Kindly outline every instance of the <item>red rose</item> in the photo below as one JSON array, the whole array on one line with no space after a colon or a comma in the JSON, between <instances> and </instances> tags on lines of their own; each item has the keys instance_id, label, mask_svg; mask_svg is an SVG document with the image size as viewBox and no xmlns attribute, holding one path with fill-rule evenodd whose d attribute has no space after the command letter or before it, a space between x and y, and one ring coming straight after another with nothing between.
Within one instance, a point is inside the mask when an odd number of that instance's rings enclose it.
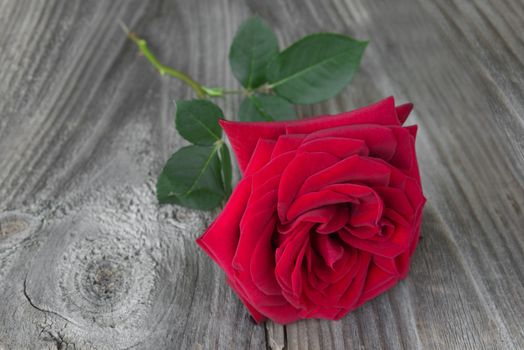
<instances>
[{"instance_id":1,"label":"red rose","mask_svg":"<svg viewBox=\"0 0 524 350\"><path fill-rule=\"evenodd\" d=\"M305 318L337 319L388 289L407 275L410 259L418 242L422 210L425 200L422 191L415 151L416 126L402 126L412 108L412 103L395 107L394 99L390 97L373 105L342 114L287 122L254 122L250 123L225 121L221 123L234 149L243 176L223 211L197 242L227 274L228 280L257 322L268 318L279 323L288 323Z\"/></svg>"}]
</instances>

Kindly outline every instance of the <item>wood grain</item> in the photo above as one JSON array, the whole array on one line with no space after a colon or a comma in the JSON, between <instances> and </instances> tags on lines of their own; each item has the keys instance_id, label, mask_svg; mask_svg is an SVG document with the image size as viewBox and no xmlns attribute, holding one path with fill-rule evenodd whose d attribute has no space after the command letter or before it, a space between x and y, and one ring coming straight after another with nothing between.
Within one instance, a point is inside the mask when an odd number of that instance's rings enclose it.
<instances>
[{"instance_id":1,"label":"wood grain","mask_svg":"<svg viewBox=\"0 0 524 350\"><path fill-rule=\"evenodd\" d=\"M381 349L524 349L524 213L524 39L524 6L521 1L404 0L395 2L383 0L278 1L200 0L190 1L60 1L0 0L0 349L126 349ZM253 12L262 16L276 29L282 48L305 34L320 31L336 31L371 40L360 71L351 86L334 100L298 109L302 116L352 109L394 93L399 102L412 101L416 106L412 122L419 124L418 152L425 191L429 199L423 223L423 239L415 255L409 277L395 288L337 322L309 320L283 327L275 324L256 326L227 284L222 273L193 242L215 216L173 206L158 206L154 196L155 178L168 156L184 143L173 129L173 100L192 97L191 91L175 80L157 75L126 39L117 23L119 18L146 38L164 63L177 67L210 86L238 87L227 65L228 46L238 25ZM241 101L235 98L218 101L227 115L233 116Z\"/></svg>"}]
</instances>

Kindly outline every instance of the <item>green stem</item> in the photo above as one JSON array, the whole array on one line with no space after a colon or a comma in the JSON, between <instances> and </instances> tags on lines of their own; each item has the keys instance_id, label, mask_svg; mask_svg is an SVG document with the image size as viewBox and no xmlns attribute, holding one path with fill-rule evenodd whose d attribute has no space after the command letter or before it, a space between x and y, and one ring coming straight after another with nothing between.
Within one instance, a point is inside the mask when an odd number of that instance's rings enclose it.
<instances>
[{"instance_id":1,"label":"green stem","mask_svg":"<svg viewBox=\"0 0 524 350\"><path fill-rule=\"evenodd\" d=\"M194 80L188 75L175 69L160 63L159 61L149 48L146 41L138 36L136 33L130 31L124 23L120 21L120 23L128 38L136 44L139 50L153 66L162 75L166 74L176 78L182 81L191 87L196 93L199 98L212 97L222 97L225 95L240 95L249 96L255 92L267 94L270 93L273 86L268 84L265 84L254 90L249 89L229 90L219 87L207 87L200 84Z\"/></svg>"},{"instance_id":2,"label":"green stem","mask_svg":"<svg viewBox=\"0 0 524 350\"><path fill-rule=\"evenodd\" d=\"M224 95L229 94L245 94L245 91L243 90L223 90L222 92Z\"/></svg>"},{"instance_id":3,"label":"green stem","mask_svg":"<svg viewBox=\"0 0 524 350\"><path fill-rule=\"evenodd\" d=\"M176 78L182 81L190 86L196 93L198 97L205 97L207 96L206 92L202 86L188 75L177 70L160 63L153 53L149 49L145 40L138 37L135 33L131 32L127 32L128 38L132 40L137 46L139 50L147 59L159 72L162 75L166 74Z\"/></svg>"},{"instance_id":4,"label":"green stem","mask_svg":"<svg viewBox=\"0 0 524 350\"><path fill-rule=\"evenodd\" d=\"M244 90L229 90L219 87L210 87L202 86L202 88L208 97L224 97L224 95L233 94L244 94Z\"/></svg>"}]
</instances>

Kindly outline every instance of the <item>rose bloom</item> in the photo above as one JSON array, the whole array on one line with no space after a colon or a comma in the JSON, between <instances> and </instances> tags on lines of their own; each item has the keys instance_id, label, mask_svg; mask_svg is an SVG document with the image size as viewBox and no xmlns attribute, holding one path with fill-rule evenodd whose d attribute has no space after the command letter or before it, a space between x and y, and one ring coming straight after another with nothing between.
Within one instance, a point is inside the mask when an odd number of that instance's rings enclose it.
<instances>
[{"instance_id":1,"label":"rose bloom","mask_svg":"<svg viewBox=\"0 0 524 350\"><path fill-rule=\"evenodd\" d=\"M422 210L425 200L422 191L415 151L416 126L402 126L414 106L406 104L395 107L394 98L390 97L375 104L350 112L295 121L275 122L221 122L234 150L243 176L222 212L197 242L226 273L228 280L257 323L267 319L283 324L306 318L338 319L393 286L408 273L410 260L419 239Z\"/></svg>"}]
</instances>

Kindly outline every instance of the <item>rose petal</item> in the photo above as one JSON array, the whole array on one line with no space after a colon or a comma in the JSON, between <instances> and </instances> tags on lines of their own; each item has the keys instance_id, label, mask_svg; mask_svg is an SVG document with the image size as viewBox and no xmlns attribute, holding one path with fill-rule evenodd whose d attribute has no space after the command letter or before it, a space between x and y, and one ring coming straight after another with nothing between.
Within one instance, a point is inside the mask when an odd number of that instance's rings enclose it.
<instances>
[{"instance_id":1,"label":"rose petal","mask_svg":"<svg viewBox=\"0 0 524 350\"><path fill-rule=\"evenodd\" d=\"M222 120L218 121L227 135L237 159L241 171L244 172L253 154L259 139L276 140L281 135L285 134L285 124L279 123L255 122L237 122Z\"/></svg>"},{"instance_id":2,"label":"rose petal","mask_svg":"<svg viewBox=\"0 0 524 350\"><path fill-rule=\"evenodd\" d=\"M353 227L361 227L365 226L371 228L377 226L378 222L382 215L383 211L383 200L375 191L371 191L370 195L359 197L359 201L352 205L349 220L349 224Z\"/></svg>"},{"instance_id":3,"label":"rose petal","mask_svg":"<svg viewBox=\"0 0 524 350\"><path fill-rule=\"evenodd\" d=\"M312 249L313 269L312 267L313 274L317 276L321 281L328 282L331 284L338 282L344 277L348 278L348 275L355 276L358 265L357 264L359 258L359 254L357 250L346 246L342 256L339 260L335 262L332 268L322 263L322 258Z\"/></svg>"},{"instance_id":4,"label":"rose petal","mask_svg":"<svg viewBox=\"0 0 524 350\"><path fill-rule=\"evenodd\" d=\"M277 323L286 324L296 321L300 318L298 310L291 305L282 297L283 304L279 305L266 305L255 303L249 300L248 296L238 283L229 279L228 282L232 288L236 291L241 300L246 306L256 322L260 322L264 320L264 317L268 318Z\"/></svg>"},{"instance_id":5,"label":"rose petal","mask_svg":"<svg viewBox=\"0 0 524 350\"><path fill-rule=\"evenodd\" d=\"M251 190L251 178L246 178L239 182L221 214L213 222L201 237L195 241L228 275L232 276L233 274L231 263L237 247L240 231L238 225L244 213Z\"/></svg>"},{"instance_id":6,"label":"rose petal","mask_svg":"<svg viewBox=\"0 0 524 350\"><path fill-rule=\"evenodd\" d=\"M366 278L368 274L368 271L371 260L371 255L365 252L359 252L359 257L358 262L359 266L357 269L357 273L353 279L351 285L347 289L345 294L341 298L339 302L343 307L344 309L349 310L357 303L364 289Z\"/></svg>"},{"instance_id":7,"label":"rose petal","mask_svg":"<svg viewBox=\"0 0 524 350\"><path fill-rule=\"evenodd\" d=\"M242 172L244 171L253 153L259 139L276 140L280 135L287 134L299 134L310 133L318 130L337 127L346 125L365 124L394 125L400 125L394 105L394 97L389 97L376 103L350 112L342 113L337 115L321 116L300 120L293 121L273 122L237 122L222 120L219 121L230 141Z\"/></svg>"},{"instance_id":8,"label":"rose petal","mask_svg":"<svg viewBox=\"0 0 524 350\"><path fill-rule=\"evenodd\" d=\"M394 133L394 128L388 126L372 125L366 124L364 125L351 125L328 129L319 130L308 135L304 140L304 144L316 140L322 140L328 138L345 138L351 140L356 140L363 141L369 150L369 156L376 157L388 161L394 156L397 148L397 140ZM329 148L330 146L326 141L324 147Z\"/></svg>"},{"instance_id":9,"label":"rose petal","mask_svg":"<svg viewBox=\"0 0 524 350\"><path fill-rule=\"evenodd\" d=\"M272 156L274 158L284 153L297 150L302 143L305 137L304 135L283 135L278 137Z\"/></svg>"},{"instance_id":10,"label":"rose petal","mask_svg":"<svg viewBox=\"0 0 524 350\"><path fill-rule=\"evenodd\" d=\"M380 256L374 256L373 259L374 264L389 274L395 275L399 275L399 271L398 267L396 263L396 259L405 254L402 254L395 258L388 258Z\"/></svg>"},{"instance_id":11,"label":"rose petal","mask_svg":"<svg viewBox=\"0 0 524 350\"><path fill-rule=\"evenodd\" d=\"M319 224L314 232L321 234L327 234L332 233L345 226L348 218L348 212L346 208L337 206L324 206L322 207L313 209L303 213L287 224L280 223L277 228L279 233L282 235L294 234L295 229L299 229L307 223L312 228L315 224Z\"/></svg>"},{"instance_id":12,"label":"rose petal","mask_svg":"<svg viewBox=\"0 0 524 350\"><path fill-rule=\"evenodd\" d=\"M292 157L292 154L284 154L270 161L267 165L251 176L252 190L246 207L243 216L238 224L240 229L235 255L232 262L233 267L238 270L248 269L249 263L254 250L256 246L261 238L259 232L261 227L260 223L268 223L276 212L277 191L280 181L280 176L279 174Z\"/></svg>"},{"instance_id":13,"label":"rose petal","mask_svg":"<svg viewBox=\"0 0 524 350\"><path fill-rule=\"evenodd\" d=\"M335 191L330 188L326 188L319 191L307 193L295 199L291 204L286 214L286 222L295 220L300 215L310 210L333 204L357 202L357 200L345 194Z\"/></svg>"},{"instance_id":14,"label":"rose petal","mask_svg":"<svg viewBox=\"0 0 524 350\"><path fill-rule=\"evenodd\" d=\"M396 188L378 186L374 188L384 203L385 207L390 208L394 208L395 211L400 214L403 218L409 222L413 216L415 211L410 202L406 196L406 193Z\"/></svg>"},{"instance_id":15,"label":"rose petal","mask_svg":"<svg viewBox=\"0 0 524 350\"><path fill-rule=\"evenodd\" d=\"M397 275L393 275L388 273L372 263L369 268L363 291L357 304L360 305L366 301L371 299L388 289L392 286L397 283L398 279L399 279Z\"/></svg>"},{"instance_id":16,"label":"rose petal","mask_svg":"<svg viewBox=\"0 0 524 350\"><path fill-rule=\"evenodd\" d=\"M308 134L319 130L333 128L350 125L363 124L393 125L400 126L394 104L394 98L391 96L376 103L348 112L343 113L336 115L329 115L316 117L302 120L298 122L292 122L288 123L286 128L287 134Z\"/></svg>"},{"instance_id":17,"label":"rose petal","mask_svg":"<svg viewBox=\"0 0 524 350\"><path fill-rule=\"evenodd\" d=\"M341 230L339 233L340 238L352 247L368 252L375 255L391 258L395 257L407 250L407 246L410 235L409 229L402 226L395 227L395 232L390 239L386 240L362 239L355 236L346 230Z\"/></svg>"},{"instance_id":18,"label":"rose petal","mask_svg":"<svg viewBox=\"0 0 524 350\"><path fill-rule=\"evenodd\" d=\"M409 249L408 251L396 257L394 261L395 261L396 270L399 276L399 279L402 279L406 277L409 270L410 257Z\"/></svg>"},{"instance_id":19,"label":"rose petal","mask_svg":"<svg viewBox=\"0 0 524 350\"><path fill-rule=\"evenodd\" d=\"M299 147L298 152L323 152L328 153L338 158L342 159L355 154L363 156L369 156L369 148L363 140L353 139L338 137L326 137L306 141Z\"/></svg>"},{"instance_id":20,"label":"rose petal","mask_svg":"<svg viewBox=\"0 0 524 350\"><path fill-rule=\"evenodd\" d=\"M266 193L260 198L256 199L256 202L250 203L251 208L256 205L256 209L247 209L240 223L240 233L235 254L232 261L232 265L234 269L241 271L248 269L249 265L254 249L261 239L265 239L269 240L272 238L260 234L260 230L266 227L261 227L260 223L266 223L271 222L270 219L275 212L276 190Z\"/></svg>"},{"instance_id":21,"label":"rose petal","mask_svg":"<svg viewBox=\"0 0 524 350\"><path fill-rule=\"evenodd\" d=\"M329 167L310 176L305 180L297 195L302 195L306 193L317 191L331 184L338 184L352 182L356 182L360 184L365 184L369 186L387 186L389 182L391 172L390 168L387 164L376 161L375 159L357 156L355 155L341 161ZM280 201L280 192L279 194L279 203Z\"/></svg>"},{"instance_id":22,"label":"rose petal","mask_svg":"<svg viewBox=\"0 0 524 350\"><path fill-rule=\"evenodd\" d=\"M291 282L294 299L298 301L300 306L302 299L302 280L304 264L304 257L309 245L307 240L303 244L298 255L297 254L296 259L294 262L294 266L293 270L291 274Z\"/></svg>"},{"instance_id":23,"label":"rose petal","mask_svg":"<svg viewBox=\"0 0 524 350\"><path fill-rule=\"evenodd\" d=\"M245 171L244 176L248 176L253 173L259 170L263 167L269 163L272 154L275 147L275 141L263 139L259 139L256 146L254 151L253 156L246 167Z\"/></svg>"},{"instance_id":24,"label":"rose petal","mask_svg":"<svg viewBox=\"0 0 524 350\"><path fill-rule=\"evenodd\" d=\"M401 124L404 124L413 108L413 104L411 103L406 103L395 107L396 114L398 119Z\"/></svg>"},{"instance_id":25,"label":"rose petal","mask_svg":"<svg viewBox=\"0 0 524 350\"><path fill-rule=\"evenodd\" d=\"M337 162L339 159L327 153L303 153L298 155L291 161L283 172L278 193L278 211L279 219L283 222L285 222L286 213L288 208L292 202L301 185L312 175L329 167Z\"/></svg>"},{"instance_id":26,"label":"rose petal","mask_svg":"<svg viewBox=\"0 0 524 350\"><path fill-rule=\"evenodd\" d=\"M409 175L412 168L413 162L416 157L415 155L414 138L406 128L391 128L391 129L397 142L395 153L391 159L389 159L388 163L404 171Z\"/></svg>"},{"instance_id":27,"label":"rose petal","mask_svg":"<svg viewBox=\"0 0 524 350\"><path fill-rule=\"evenodd\" d=\"M360 239L369 239L376 235L380 232L381 228L377 226L362 226L354 227L349 224L345 226L345 230L349 232L352 235Z\"/></svg>"},{"instance_id":28,"label":"rose petal","mask_svg":"<svg viewBox=\"0 0 524 350\"><path fill-rule=\"evenodd\" d=\"M329 221L321 224L316 227L316 232L320 234L328 234L332 233L337 232L342 228L343 228L348 221L349 217L349 208L345 206L339 206L334 207Z\"/></svg>"},{"instance_id":29,"label":"rose petal","mask_svg":"<svg viewBox=\"0 0 524 350\"><path fill-rule=\"evenodd\" d=\"M311 243L313 248L318 252L328 266L333 269L334 264L342 257L344 253L344 249L340 242L337 242L332 238L328 235L320 234L313 234Z\"/></svg>"},{"instance_id":30,"label":"rose petal","mask_svg":"<svg viewBox=\"0 0 524 350\"><path fill-rule=\"evenodd\" d=\"M298 299L301 280L298 279L296 268L301 268L303 259L305 252L305 246L309 244L309 236L307 231L301 231L303 232L298 232L281 247L277 248L276 255L276 262L275 275L278 282L282 289L283 296L295 307L299 307L300 303Z\"/></svg>"},{"instance_id":31,"label":"rose petal","mask_svg":"<svg viewBox=\"0 0 524 350\"><path fill-rule=\"evenodd\" d=\"M275 218L267 221L263 230L260 234L260 238L252 255L250 263L250 271L253 282L263 293L270 295L281 295L281 289L276 280L274 272L276 264L275 259L275 254L273 249L271 240L275 229Z\"/></svg>"},{"instance_id":32,"label":"rose petal","mask_svg":"<svg viewBox=\"0 0 524 350\"><path fill-rule=\"evenodd\" d=\"M320 191L307 193L296 198L288 210L286 220L292 221L305 212L316 208L341 203L348 204L352 203L351 215L352 225L357 226L361 226L365 224L372 225L376 225L379 219L382 215L382 200L374 190L366 186L351 184L336 184L327 186ZM342 220L342 218L336 218L338 223L338 219ZM322 229L316 231L321 233Z\"/></svg>"}]
</instances>

